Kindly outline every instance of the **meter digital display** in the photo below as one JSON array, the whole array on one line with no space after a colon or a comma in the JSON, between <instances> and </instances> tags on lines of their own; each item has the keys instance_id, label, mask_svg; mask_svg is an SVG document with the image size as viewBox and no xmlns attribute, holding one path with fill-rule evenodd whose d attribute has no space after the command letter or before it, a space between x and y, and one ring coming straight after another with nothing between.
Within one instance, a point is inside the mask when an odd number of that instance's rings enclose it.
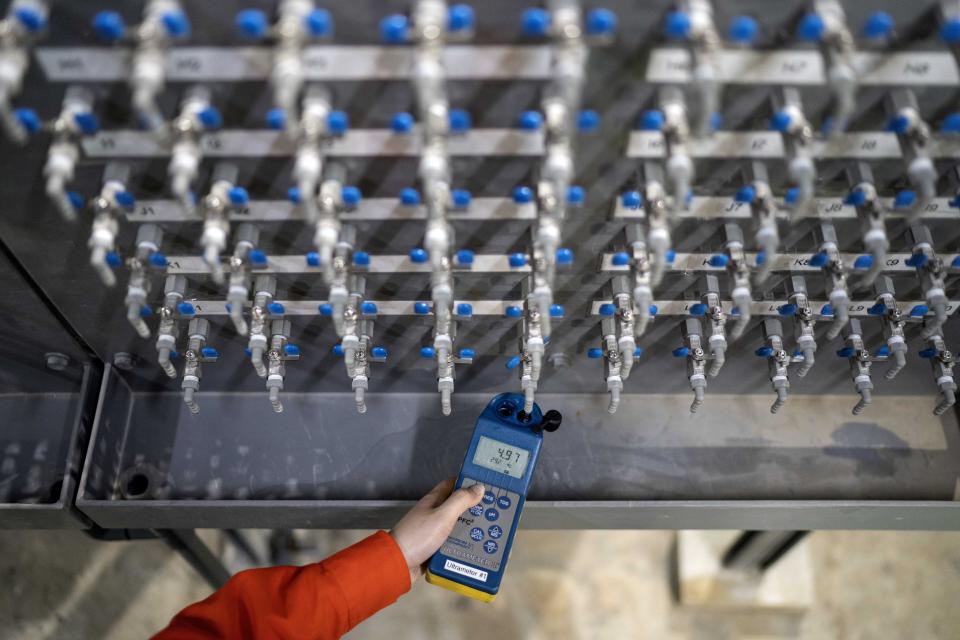
<instances>
[{"instance_id":1,"label":"meter digital display","mask_svg":"<svg viewBox=\"0 0 960 640\"><path fill-rule=\"evenodd\" d=\"M477 465L503 474L515 478L521 478L526 470L529 458L529 452L525 449L484 436L480 436L472 462Z\"/></svg>"}]
</instances>

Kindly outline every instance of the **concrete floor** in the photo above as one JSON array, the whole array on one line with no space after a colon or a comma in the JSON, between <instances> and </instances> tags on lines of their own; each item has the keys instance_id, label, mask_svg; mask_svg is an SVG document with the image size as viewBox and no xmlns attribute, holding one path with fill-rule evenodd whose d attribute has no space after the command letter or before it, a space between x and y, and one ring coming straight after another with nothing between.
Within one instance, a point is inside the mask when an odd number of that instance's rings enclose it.
<instances>
[{"instance_id":1,"label":"concrete floor","mask_svg":"<svg viewBox=\"0 0 960 640\"><path fill-rule=\"evenodd\" d=\"M960 638L960 608L955 605L960 582L960 533L818 532L810 538L814 566L815 604L805 615L698 612L679 607L673 600L669 579L671 532L605 531L554 532L522 531L515 546L507 581L497 601L487 606L420 583L402 601L359 626L348 636L351 640L436 638L453 640L593 638L723 639L734 638ZM0 637L10 639L87 639L121 640L146 637L163 626L179 608L208 594L210 590L181 559L159 542L99 543L73 531L0 532L0 579L9 596L0 599ZM363 532L305 532L302 537L315 549L297 558L327 554L363 536ZM236 554L227 546L223 556L234 566L241 566ZM211 531L207 539L217 545L220 537Z\"/></svg>"}]
</instances>

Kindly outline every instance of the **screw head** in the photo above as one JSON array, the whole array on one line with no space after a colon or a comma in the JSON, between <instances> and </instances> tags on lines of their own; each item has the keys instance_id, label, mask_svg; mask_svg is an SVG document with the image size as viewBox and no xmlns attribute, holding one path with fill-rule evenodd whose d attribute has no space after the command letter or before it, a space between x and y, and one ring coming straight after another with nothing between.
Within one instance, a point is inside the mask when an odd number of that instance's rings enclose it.
<instances>
[{"instance_id":1,"label":"screw head","mask_svg":"<svg viewBox=\"0 0 960 640\"><path fill-rule=\"evenodd\" d=\"M44 355L45 366L49 369L55 371L63 371L70 365L70 358L65 354L58 352L49 352Z\"/></svg>"},{"instance_id":2,"label":"screw head","mask_svg":"<svg viewBox=\"0 0 960 640\"><path fill-rule=\"evenodd\" d=\"M127 352L118 352L113 355L112 362L113 366L118 369L124 371L131 371L134 367L134 356Z\"/></svg>"}]
</instances>

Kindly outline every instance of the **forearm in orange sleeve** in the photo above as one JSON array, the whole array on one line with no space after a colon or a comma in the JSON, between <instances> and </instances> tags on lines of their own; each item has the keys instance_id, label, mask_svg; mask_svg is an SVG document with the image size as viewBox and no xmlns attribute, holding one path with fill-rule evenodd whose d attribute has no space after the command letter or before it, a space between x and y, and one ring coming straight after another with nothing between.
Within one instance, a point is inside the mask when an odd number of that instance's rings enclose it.
<instances>
[{"instance_id":1,"label":"forearm in orange sleeve","mask_svg":"<svg viewBox=\"0 0 960 640\"><path fill-rule=\"evenodd\" d=\"M155 636L153 640L170 640L208 638L227 638L239 640L245 638L312 638L322 640L338 638L365 619L396 600L410 589L410 574L402 553L390 534L380 531L319 563L298 567L278 567L248 570L236 574L220 589L203 601L190 605L174 617L169 626Z\"/></svg>"}]
</instances>

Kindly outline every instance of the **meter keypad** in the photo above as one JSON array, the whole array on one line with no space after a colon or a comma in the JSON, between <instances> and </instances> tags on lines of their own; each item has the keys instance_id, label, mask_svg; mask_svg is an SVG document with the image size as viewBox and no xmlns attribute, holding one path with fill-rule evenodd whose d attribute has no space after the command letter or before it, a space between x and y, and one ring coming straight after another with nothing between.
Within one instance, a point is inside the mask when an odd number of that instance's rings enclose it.
<instances>
[{"instance_id":1,"label":"meter keypad","mask_svg":"<svg viewBox=\"0 0 960 640\"><path fill-rule=\"evenodd\" d=\"M514 522L519 495L502 488L490 485L484 485L486 490L482 501L465 511L458 519L453 531L439 551L445 555L489 571L498 571L504 560L504 548L503 539L508 537ZM464 478L462 487L469 487L475 484L484 484L471 478Z\"/></svg>"}]
</instances>

